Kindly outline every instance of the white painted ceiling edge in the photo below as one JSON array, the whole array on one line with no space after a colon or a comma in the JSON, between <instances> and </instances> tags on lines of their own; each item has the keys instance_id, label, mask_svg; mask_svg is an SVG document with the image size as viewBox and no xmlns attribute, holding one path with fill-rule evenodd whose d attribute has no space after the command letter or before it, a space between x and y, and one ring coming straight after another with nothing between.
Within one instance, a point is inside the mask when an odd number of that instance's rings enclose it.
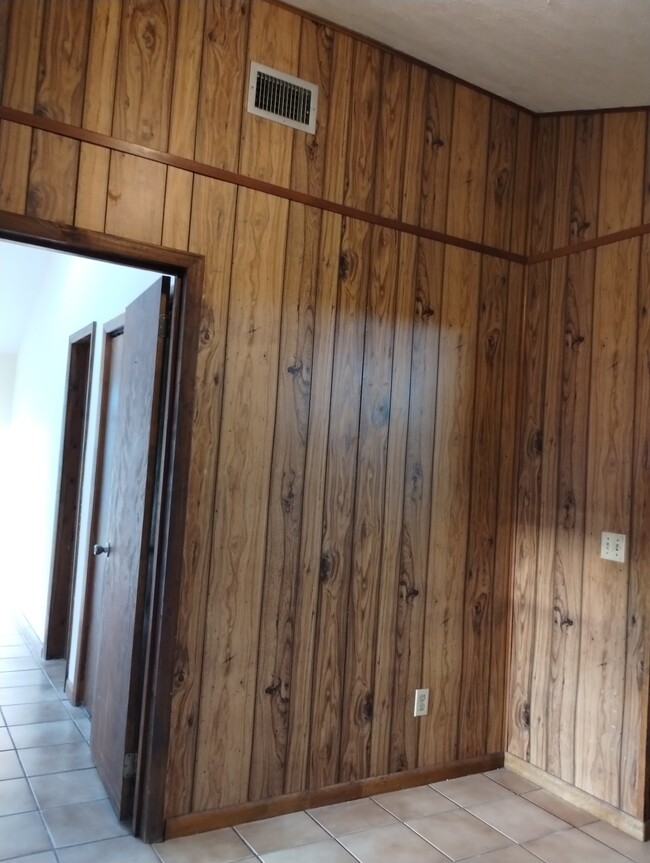
<instances>
[{"instance_id":1,"label":"white painted ceiling edge","mask_svg":"<svg viewBox=\"0 0 650 863\"><path fill-rule=\"evenodd\" d=\"M373 39L537 113L650 105L650 0L289 0L289 4Z\"/></svg>"}]
</instances>

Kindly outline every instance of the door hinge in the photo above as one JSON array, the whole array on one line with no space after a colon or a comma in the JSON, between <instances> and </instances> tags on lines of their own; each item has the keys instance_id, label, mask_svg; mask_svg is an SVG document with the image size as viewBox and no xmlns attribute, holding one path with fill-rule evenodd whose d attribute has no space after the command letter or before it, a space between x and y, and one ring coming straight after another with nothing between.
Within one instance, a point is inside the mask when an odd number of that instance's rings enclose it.
<instances>
[{"instance_id":1,"label":"door hinge","mask_svg":"<svg viewBox=\"0 0 650 863\"><path fill-rule=\"evenodd\" d=\"M168 338L169 332L169 317L166 313L159 316L159 322L158 337L164 339Z\"/></svg>"},{"instance_id":2,"label":"door hinge","mask_svg":"<svg viewBox=\"0 0 650 863\"><path fill-rule=\"evenodd\" d=\"M123 778L129 780L134 778L136 774L137 764L137 753L128 753L124 755L123 770Z\"/></svg>"}]
</instances>

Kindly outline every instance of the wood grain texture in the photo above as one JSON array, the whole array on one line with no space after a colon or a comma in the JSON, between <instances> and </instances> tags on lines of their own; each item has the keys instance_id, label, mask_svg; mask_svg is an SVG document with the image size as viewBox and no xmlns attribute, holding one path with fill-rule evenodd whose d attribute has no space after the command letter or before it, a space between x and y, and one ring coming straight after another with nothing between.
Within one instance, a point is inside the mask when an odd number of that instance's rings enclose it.
<instances>
[{"instance_id":1,"label":"wood grain texture","mask_svg":"<svg viewBox=\"0 0 650 863\"><path fill-rule=\"evenodd\" d=\"M32 141L32 148L25 214L69 224L74 220L75 199L79 150L79 144L68 139L35 130Z\"/></svg>"},{"instance_id":2,"label":"wood grain texture","mask_svg":"<svg viewBox=\"0 0 650 863\"><path fill-rule=\"evenodd\" d=\"M204 662L219 675L202 688L197 745L194 803L199 809L232 804L247 797L251 759L254 706L254 688L249 684L256 676L270 478L277 384L279 331L284 263L284 233L288 210L287 202L244 190L238 196L233 258L232 293L228 317L228 343L222 415L222 436L217 473L211 573L207 599L207 622L204 647Z\"/></svg>"},{"instance_id":3,"label":"wood grain texture","mask_svg":"<svg viewBox=\"0 0 650 863\"><path fill-rule=\"evenodd\" d=\"M362 378L352 545L351 578L348 607L345 618L347 631L339 777L344 781L362 778L370 773L370 744L374 707L374 676L378 636L390 641L391 633L383 628L383 620L378 621L377 610L381 580L388 578L381 556L384 531L384 504L386 489L386 466L392 383L392 350L394 339L398 248L396 232L374 228L372 234L370 253L371 266L368 292Z\"/></svg>"},{"instance_id":4,"label":"wood grain texture","mask_svg":"<svg viewBox=\"0 0 650 863\"><path fill-rule=\"evenodd\" d=\"M350 125L352 76L354 53L354 40L347 35L337 32L333 35L331 91L329 101L329 127L327 131L327 145L324 157L325 171L323 197L342 203L346 192L346 161L344 155L346 151Z\"/></svg>"},{"instance_id":5,"label":"wood grain texture","mask_svg":"<svg viewBox=\"0 0 650 863\"><path fill-rule=\"evenodd\" d=\"M636 363L637 289L639 254L639 239L606 247L597 252L594 303L594 322L589 420L590 432L587 459L586 519L585 524L585 564L581 615L583 622L576 716L576 744L584 755L576 764L575 785L617 806L621 803L618 773L620 768L626 645L626 615L628 591L629 562L618 565L600 558L600 534L606 517L607 529L629 535L634 403L634 371ZM612 283L618 285L616 295L608 288Z\"/></svg>"},{"instance_id":6,"label":"wood grain texture","mask_svg":"<svg viewBox=\"0 0 650 863\"><path fill-rule=\"evenodd\" d=\"M236 171L238 165L243 95L247 75L242 62L247 55L247 45L250 3L242 0L206 0L204 38L198 108L195 156L199 161ZM214 134L215 118L218 118L219 134Z\"/></svg>"},{"instance_id":7,"label":"wood grain texture","mask_svg":"<svg viewBox=\"0 0 650 863\"><path fill-rule=\"evenodd\" d=\"M513 201L515 189L515 178L518 130L518 112L510 106L496 101L492 106L488 155L483 240L488 244L506 249L510 246L513 217Z\"/></svg>"},{"instance_id":8,"label":"wood grain texture","mask_svg":"<svg viewBox=\"0 0 650 863\"><path fill-rule=\"evenodd\" d=\"M554 214L552 244L554 248L560 247L569 242L570 236L571 203L574 160L576 118L571 115L559 117L558 132L558 152L556 172Z\"/></svg>"},{"instance_id":9,"label":"wood grain texture","mask_svg":"<svg viewBox=\"0 0 650 863\"><path fill-rule=\"evenodd\" d=\"M25 211L33 129L5 121L0 121L0 207L4 210L21 214Z\"/></svg>"},{"instance_id":10,"label":"wood grain texture","mask_svg":"<svg viewBox=\"0 0 650 863\"><path fill-rule=\"evenodd\" d=\"M112 127L120 36L120 25L122 18L122 0L95 0L92 4L92 16L86 74L86 82L83 105L83 127L107 134L111 132Z\"/></svg>"},{"instance_id":11,"label":"wood grain texture","mask_svg":"<svg viewBox=\"0 0 650 863\"><path fill-rule=\"evenodd\" d=\"M107 197L106 220L106 231L115 235L158 245L161 243L166 173L165 166L133 156L114 152L111 156ZM147 214L146 220L142 218L142 212Z\"/></svg>"},{"instance_id":12,"label":"wood grain texture","mask_svg":"<svg viewBox=\"0 0 650 863\"><path fill-rule=\"evenodd\" d=\"M339 291L335 350L333 364L326 479L323 512L319 600L316 622L316 643L312 697L309 788L336 783L339 767L340 731L343 708L343 691L346 674L346 613L350 588L353 547L354 500L358 453L362 368L364 348L365 314L370 267L371 232L369 226L361 222L346 219L344 224L339 269L341 284Z\"/></svg>"},{"instance_id":13,"label":"wood grain texture","mask_svg":"<svg viewBox=\"0 0 650 863\"><path fill-rule=\"evenodd\" d=\"M181 249L188 249L191 214L193 185L194 177L191 173L170 167L167 171L164 206L162 237L162 245Z\"/></svg>"},{"instance_id":14,"label":"wood grain texture","mask_svg":"<svg viewBox=\"0 0 650 863\"><path fill-rule=\"evenodd\" d=\"M402 59L386 52L382 61L382 88L383 96L380 107L375 178L375 189L374 212L389 218L399 218L402 195L403 179L406 168L404 156L406 121L406 101L403 94L409 90L409 65Z\"/></svg>"},{"instance_id":15,"label":"wood grain texture","mask_svg":"<svg viewBox=\"0 0 650 863\"><path fill-rule=\"evenodd\" d=\"M117 137L162 150L167 150L175 42L178 4L171 0L124 0L115 96L115 104L112 133Z\"/></svg>"},{"instance_id":16,"label":"wood grain texture","mask_svg":"<svg viewBox=\"0 0 650 863\"><path fill-rule=\"evenodd\" d=\"M441 75L430 72L428 77L425 106L425 120L422 163L421 199L419 225L441 231L445 230L448 216L450 173L450 164L453 152L452 135L452 127L455 99L455 83Z\"/></svg>"},{"instance_id":17,"label":"wood grain texture","mask_svg":"<svg viewBox=\"0 0 650 863\"><path fill-rule=\"evenodd\" d=\"M9 25L12 0L0 0L0 94L2 94L4 89L5 63L7 48Z\"/></svg>"},{"instance_id":18,"label":"wood grain texture","mask_svg":"<svg viewBox=\"0 0 650 863\"><path fill-rule=\"evenodd\" d=\"M534 122L532 117L520 111L518 119L517 146L513 196L513 213L511 242L510 246L513 251L524 254L528 249L529 202L531 195L531 164L532 146L534 131Z\"/></svg>"},{"instance_id":19,"label":"wood grain texture","mask_svg":"<svg viewBox=\"0 0 650 863\"><path fill-rule=\"evenodd\" d=\"M32 2L17 2L11 4L8 33L6 39L5 69L3 87L3 105L29 112L34 110L41 36L45 3L41 0L32 0Z\"/></svg>"},{"instance_id":20,"label":"wood grain texture","mask_svg":"<svg viewBox=\"0 0 650 863\"><path fill-rule=\"evenodd\" d=\"M105 224L108 180L110 164L110 150L82 142L80 146L74 218L74 224L78 227L100 232L104 231Z\"/></svg>"},{"instance_id":21,"label":"wood grain texture","mask_svg":"<svg viewBox=\"0 0 650 863\"><path fill-rule=\"evenodd\" d=\"M479 241L483 233L483 220L486 183L487 154L491 104L489 98L458 83L455 89L453 130L451 141L451 152L446 230L453 235Z\"/></svg>"},{"instance_id":22,"label":"wood grain texture","mask_svg":"<svg viewBox=\"0 0 650 863\"><path fill-rule=\"evenodd\" d=\"M576 121L573 174L571 196L570 232L569 239L573 242L592 238L596 235L598 227L598 206L600 183L600 167L602 132L602 115L581 115Z\"/></svg>"},{"instance_id":23,"label":"wood grain texture","mask_svg":"<svg viewBox=\"0 0 650 863\"><path fill-rule=\"evenodd\" d=\"M372 209L374 194L375 163L377 146L377 130L380 107L378 95L380 87L382 55L378 49L356 41L352 70L353 92L351 96L350 129L348 138L344 193L343 202L350 206L366 210Z\"/></svg>"},{"instance_id":24,"label":"wood grain texture","mask_svg":"<svg viewBox=\"0 0 650 863\"><path fill-rule=\"evenodd\" d=\"M502 403L504 354L508 303L508 265L504 262L485 258L482 263L476 354L476 370L472 436L472 458L470 479L470 508L466 570L464 574L464 607L458 741L458 756L462 758L474 756L485 751L487 741L488 713L490 698L490 681L493 605L496 586L495 557L499 485L494 479L499 476L501 415L499 409Z\"/></svg>"},{"instance_id":25,"label":"wood grain texture","mask_svg":"<svg viewBox=\"0 0 650 863\"><path fill-rule=\"evenodd\" d=\"M603 129L598 227L599 235L610 233L638 224L641 217L643 202L643 189L646 147L646 111L604 114L603 121Z\"/></svg>"},{"instance_id":26,"label":"wood grain texture","mask_svg":"<svg viewBox=\"0 0 650 863\"><path fill-rule=\"evenodd\" d=\"M175 59L171 101L168 148L169 152L190 158L194 157L197 126L198 104L201 79L201 68L204 45L203 37L207 3L190 2L178 4L177 37L175 47Z\"/></svg>"},{"instance_id":27,"label":"wood grain texture","mask_svg":"<svg viewBox=\"0 0 650 863\"><path fill-rule=\"evenodd\" d=\"M480 268L479 255L449 248L445 256L435 439L430 537L425 615L425 636L422 679L437 682L430 696L429 715L420 720L419 756L421 763L442 763L457 758L460 686L464 613L463 594L469 525L471 458ZM435 633L435 638L427 637L427 633Z\"/></svg>"},{"instance_id":28,"label":"wood grain texture","mask_svg":"<svg viewBox=\"0 0 650 863\"><path fill-rule=\"evenodd\" d=\"M391 714L391 743L389 770L407 770L420 763L418 754L419 726L412 716L412 702L414 690L421 686L424 636L424 620L428 581L429 537L431 526L433 464L437 402L430 394L436 392L438 385L439 355L444 261L444 246L428 241L418 241L412 258L404 261L403 268L410 264L410 273L406 277L414 282L415 293L410 322L413 327L410 373L411 379L404 479L403 518L400 526L399 569L395 645L395 667Z\"/></svg>"},{"instance_id":29,"label":"wood grain texture","mask_svg":"<svg viewBox=\"0 0 650 863\"><path fill-rule=\"evenodd\" d=\"M284 792L294 793L307 786L311 737L310 733L312 705L313 667L316 645L315 625L320 587L323 514L324 510L332 379L337 314L342 222L340 217L324 212L322 218L319 260L319 280L315 310L310 412L305 461L304 499L305 503L300 535L300 567L297 588L295 622L295 647L292 671L292 696L289 702L288 746ZM305 722L305 716L310 716L310 723Z\"/></svg>"},{"instance_id":30,"label":"wood grain texture","mask_svg":"<svg viewBox=\"0 0 650 863\"><path fill-rule=\"evenodd\" d=\"M264 612L261 622L255 705L254 733L249 794L250 799L262 799L283 794L289 732L289 703L292 692L292 670L295 647L295 613L300 574L300 542L303 513L305 509L304 485L310 402L315 310L318 279L321 212L292 204L290 208L287 241L288 249L300 249L300 254L287 256L285 267L278 370L278 390L273 448L264 580Z\"/></svg>"},{"instance_id":31,"label":"wood grain texture","mask_svg":"<svg viewBox=\"0 0 650 863\"><path fill-rule=\"evenodd\" d=\"M531 178L529 212L529 229L528 252L532 254L548 250L551 246L553 233L553 216L557 159L558 117L543 117L537 119L535 125L534 146L531 161Z\"/></svg>"},{"instance_id":32,"label":"wood grain texture","mask_svg":"<svg viewBox=\"0 0 650 863\"><path fill-rule=\"evenodd\" d=\"M201 674L206 621L206 602L212 550L211 536L218 456L221 437L220 429L215 433L215 418L220 417L223 395L226 340L237 193L235 187L197 176L194 181L189 243L190 250L205 257L205 269L195 389L205 395L195 401L185 533L185 546L181 587L171 723L171 746L165 809L168 814L191 811L194 786L194 767L201 687Z\"/></svg>"},{"instance_id":33,"label":"wood grain texture","mask_svg":"<svg viewBox=\"0 0 650 863\"><path fill-rule=\"evenodd\" d=\"M289 182L291 171L291 154L295 132L291 127L251 114L242 105L241 140L239 163L240 172L256 178L286 186ZM300 16L286 9L266 4L252 4L248 40L248 57L245 69L249 70L252 60L293 75L297 75L299 62L301 22Z\"/></svg>"}]
</instances>

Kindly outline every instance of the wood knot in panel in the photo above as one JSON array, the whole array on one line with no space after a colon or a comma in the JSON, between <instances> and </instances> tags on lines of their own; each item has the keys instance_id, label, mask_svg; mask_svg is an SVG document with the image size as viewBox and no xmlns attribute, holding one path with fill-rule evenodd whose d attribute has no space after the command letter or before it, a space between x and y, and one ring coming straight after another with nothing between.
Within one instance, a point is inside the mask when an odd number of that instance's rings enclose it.
<instances>
[{"instance_id":1,"label":"wood knot in panel","mask_svg":"<svg viewBox=\"0 0 650 863\"><path fill-rule=\"evenodd\" d=\"M362 700L361 705L361 716L363 721L368 722L372 721L373 713L373 697L372 693L367 693Z\"/></svg>"},{"instance_id":2,"label":"wood knot in panel","mask_svg":"<svg viewBox=\"0 0 650 863\"><path fill-rule=\"evenodd\" d=\"M510 172L508 168L502 168L497 174L494 181L494 199L498 204L502 204L510 185Z\"/></svg>"},{"instance_id":3,"label":"wood knot in panel","mask_svg":"<svg viewBox=\"0 0 650 863\"><path fill-rule=\"evenodd\" d=\"M321 557L319 571L319 579L322 584L326 583L331 579L334 566L333 558L330 552L324 552Z\"/></svg>"}]
</instances>

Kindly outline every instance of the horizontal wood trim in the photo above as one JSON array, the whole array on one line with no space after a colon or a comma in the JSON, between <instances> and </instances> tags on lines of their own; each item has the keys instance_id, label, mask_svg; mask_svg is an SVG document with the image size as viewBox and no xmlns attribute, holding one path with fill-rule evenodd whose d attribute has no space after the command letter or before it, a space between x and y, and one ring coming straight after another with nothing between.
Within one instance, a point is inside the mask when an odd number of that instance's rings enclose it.
<instances>
[{"instance_id":1,"label":"horizontal wood trim","mask_svg":"<svg viewBox=\"0 0 650 863\"><path fill-rule=\"evenodd\" d=\"M528 257L527 262L530 265L536 264L606 246L650 233L650 223L643 224L602 236L542 252Z\"/></svg>"},{"instance_id":2,"label":"horizontal wood trim","mask_svg":"<svg viewBox=\"0 0 650 863\"><path fill-rule=\"evenodd\" d=\"M240 187L247 188L308 206L379 226L520 264L526 264L525 256L488 245L383 216L316 196L176 155L168 153L101 133L0 105L0 119L82 142L110 149L117 152L146 159L152 162L187 171Z\"/></svg>"},{"instance_id":3,"label":"horizontal wood trim","mask_svg":"<svg viewBox=\"0 0 650 863\"><path fill-rule=\"evenodd\" d=\"M491 753L486 755L453 762L442 766L421 768L328 786L317 790L293 793L264 800L168 818L165 827L165 839L176 838L271 817L336 803L349 801L387 792L391 792L495 769L504 766L504 753Z\"/></svg>"},{"instance_id":4,"label":"horizontal wood trim","mask_svg":"<svg viewBox=\"0 0 650 863\"><path fill-rule=\"evenodd\" d=\"M647 837L648 823L634 817L578 788L513 755L506 753L504 757L504 765L507 769L547 790L569 803L580 808L640 841L645 841Z\"/></svg>"}]
</instances>

